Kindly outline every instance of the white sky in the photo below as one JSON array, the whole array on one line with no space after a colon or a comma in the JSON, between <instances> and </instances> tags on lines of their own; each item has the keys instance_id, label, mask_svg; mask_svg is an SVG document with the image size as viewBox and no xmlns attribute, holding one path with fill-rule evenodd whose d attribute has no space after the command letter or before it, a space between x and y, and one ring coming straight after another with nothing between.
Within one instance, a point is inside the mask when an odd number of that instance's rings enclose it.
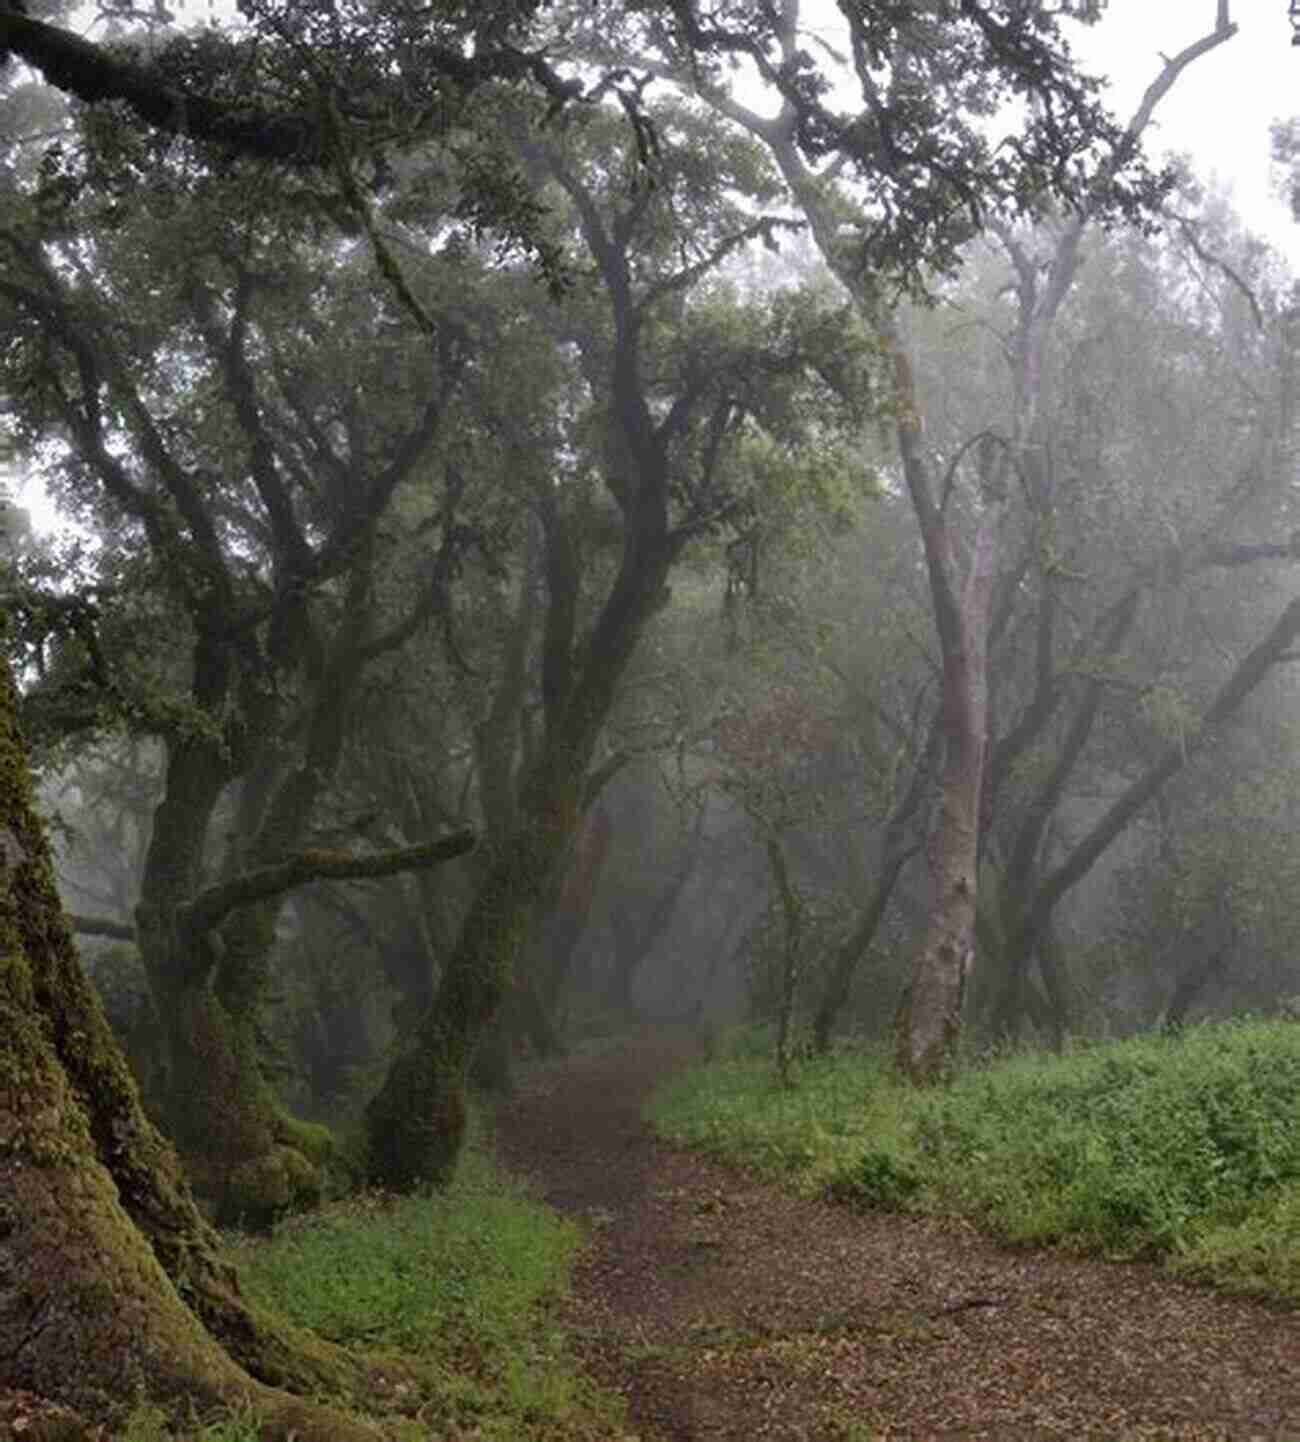
<instances>
[{"instance_id":1,"label":"white sky","mask_svg":"<svg viewBox=\"0 0 1300 1442\"><path fill-rule=\"evenodd\" d=\"M1269 127L1273 121L1300 114L1300 47L1292 47L1286 0L1232 0L1231 17L1239 31L1231 41L1192 63L1162 103L1147 135L1147 149L1155 156L1165 150L1189 152L1195 170L1205 181L1216 177L1230 186L1235 206L1250 227L1266 235L1300 272L1300 229L1285 206L1270 197ZM1213 29L1217 0L1111 0L1107 16L1092 30L1079 30L1074 49L1086 67L1111 79L1107 101L1115 113L1126 120L1162 63L1160 54L1172 55Z\"/></svg>"}]
</instances>

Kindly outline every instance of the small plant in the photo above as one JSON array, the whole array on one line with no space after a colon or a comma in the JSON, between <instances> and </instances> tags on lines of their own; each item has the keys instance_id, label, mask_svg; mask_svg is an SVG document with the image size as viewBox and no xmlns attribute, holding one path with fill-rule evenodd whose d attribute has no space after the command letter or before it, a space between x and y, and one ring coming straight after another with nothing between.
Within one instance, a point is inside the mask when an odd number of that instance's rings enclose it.
<instances>
[{"instance_id":1,"label":"small plant","mask_svg":"<svg viewBox=\"0 0 1300 1442\"><path fill-rule=\"evenodd\" d=\"M143 1401L137 1403L122 1424L118 1442L171 1442L172 1434L168 1414L161 1408L151 1403Z\"/></svg>"},{"instance_id":2,"label":"small plant","mask_svg":"<svg viewBox=\"0 0 1300 1442\"><path fill-rule=\"evenodd\" d=\"M883 1150L870 1149L851 1165L831 1180L826 1191L833 1199L859 1206L887 1210L901 1210L920 1188L923 1180L921 1173L907 1162Z\"/></svg>"}]
</instances>

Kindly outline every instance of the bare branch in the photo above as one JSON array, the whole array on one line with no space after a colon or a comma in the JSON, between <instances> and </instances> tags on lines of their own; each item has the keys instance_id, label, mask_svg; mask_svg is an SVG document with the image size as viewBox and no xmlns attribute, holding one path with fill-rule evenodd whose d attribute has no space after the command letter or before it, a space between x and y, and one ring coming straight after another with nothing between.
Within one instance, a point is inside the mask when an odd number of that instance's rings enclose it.
<instances>
[{"instance_id":1,"label":"bare branch","mask_svg":"<svg viewBox=\"0 0 1300 1442\"><path fill-rule=\"evenodd\" d=\"M68 913L67 919L75 933L83 935L103 937L133 943L137 940L137 934L134 926L104 918L87 917Z\"/></svg>"},{"instance_id":2,"label":"bare branch","mask_svg":"<svg viewBox=\"0 0 1300 1442\"><path fill-rule=\"evenodd\" d=\"M1173 213L1170 217L1177 223L1185 241L1196 256L1205 264L1220 271L1243 296L1249 305L1257 329L1264 330L1264 320L1259 303L1250 287L1235 269L1225 260L1209 251L1201 244L1195 222L1189 218Z\"/></svg>"}]
</instances>

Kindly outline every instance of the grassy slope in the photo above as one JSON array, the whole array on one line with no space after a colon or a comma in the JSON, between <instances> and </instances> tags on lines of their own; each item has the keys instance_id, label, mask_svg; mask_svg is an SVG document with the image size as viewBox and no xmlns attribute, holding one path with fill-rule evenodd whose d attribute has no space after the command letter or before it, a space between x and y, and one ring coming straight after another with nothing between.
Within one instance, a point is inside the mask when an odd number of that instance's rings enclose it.
<instances>
[{"instance_id":1,"label":"grassy slope","mask_svg":"<svg viewBox=\"0 0 1300 1442\"><path fill-rule=\"evenodd\" d=\"M778 1087L769 1058L744 1034L724 1058L675 1081L656 1098L652 1119L666 1136L861 1205L965 1216L1014 1241L1057 1244L1113 1256L1147 1256L1222 1287L1300 1302L1300 1027L1293 1022L1244 1021L1192 1029L1177 1038L1151 1037L1078 1049L1062 1057L1026 1053L966 1072L941 1091L915 1092L897 1083L882 1052L849 1050L805 1065L793 1091Z\"/></svg>"}]
</instances>

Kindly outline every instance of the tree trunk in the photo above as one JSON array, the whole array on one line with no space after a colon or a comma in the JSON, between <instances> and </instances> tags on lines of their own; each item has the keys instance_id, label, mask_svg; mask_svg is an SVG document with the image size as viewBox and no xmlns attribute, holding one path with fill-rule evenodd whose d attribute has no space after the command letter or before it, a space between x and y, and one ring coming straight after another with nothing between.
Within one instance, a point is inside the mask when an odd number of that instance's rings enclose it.
<instances>
[{"instance_id":1,"label":"tree trunk","mask_svg":"<svg viewBox=\"0 0 1300 1442\"><path fill-rule=\"evenodd\" d=\"M319 1164L330 1143L326 1130L292 1122L283 1112L260 1070L255 1029L275 911L259 905L237 920L229 947L208 932L195 932L183 924L184 910L199 889L203 842L225 778L218 761L184 745L169 759L167 793L157 813L137 911L137 935L166 1044L167 1088L159 1109L199 1194L213 1205L218 1221L264 1225L282 1212L313 1204L320 1196Z\"/></svg>"},{"instance_id":2,"label":"tree trunk","mask_svg":"<svg viewBox=\"0 0 1300 1442\"><path fill-rule=\"evenodd\" d=\"M588 812L563 875L556 902L544 930L545 944L537 960L537 975L524 1001L542 1009L548 1023L571 976L574 954L587 928L597 888L611 845L612 830L608 813L598 806Z\"/></svg>"},{"instance_id":3,"label":"tree trunk","mask_svg":"<svg viewBox=\"0 0 1300 1442\"><path fill-rule=\"evenodd\" d=\"M165 794L157 810L136 915L138 943L165 1038L167 1087L158 1107L169 1134L183 1157L196 1191L213 1202L221 1220L264 1222L299 1198L287 1165L267 1166L272 1156L275 1108L257 1065L252 1011L233 1013L214 988L221 953L212 935L190 933L181 922L184 909L201 888L205 836L229 772L212 741L200 738L176 743L168 758Z\"/></svg>"},{"instance_id":4,"label":"tree trunk","mask_svg":"<svg viewBox=\"0 0 1300 1442\"><path fill-rule=\"evenodd\" d=\"M878 873L872 895L860 914L858 924L835 953L813 1023L813 1047L820 1055L828 1052L832 1033L840 1013L847 1001L859 962L871 944L883 920L899 876L914 849L907 844L906 834L933 776L943 737L942 725L931 725L924 750L917 758L907 791L890 813L884 829Z\"/></svg>"},{"instance_id":5,"label":"tree trunk","mask_svg":"<svg viewBox=\"0 0 1300 1442\"><path fill-rule=\"evenodd\" d=\"M93 1421L113 1420L141 1393L175 1408L252 1405L262 1420L262 1436L373 1440L373 1430L327 1408L274 1391L267 1382L319 1392L373 1397L385 1381L336 1349L279 1328L244 1303L234 1273L218 1258L216 1238L195 1207L173 1152L145 1116L133 1080L80 963L54 887L49 848L34 809L25 751L16 725L13 687L7 670L0 674L0 1085L0 1346L5 1383L77 1410Z\"/></svg>"},{"instance_id":6,"label":"tree trunk","mask_svg":"<svg viewBox=\"0 0 1300 1442\"><path fill-rule=\"evenodd\" d=\"M167 786L147 855L137 922L142 953L167 1034L171 1079L163 1113L198 1193L213 1205L218 1222L260 1225L319 1202L323 1183L322 1165L333 1146L328 1128L291 1119L263 1075L256 1042L259 1016L269 979L276 924L284 903L284 891L239 907L209 927L195 921L191 907L200 891L205 845L219 798L231 778L232 762L219 744L203 736L177 743L168 758ZM349 700L357 685L369 588L370 564L358 561L350 575L346 619L331 640L326 664L306 712L303 750L298 763L284 771L273 761L274 745L259 759L244 758L244 779L225 868L225 880L282 862L302 840L318 796L339 765Z\"/></svg>"},{"instance_id":7,"label":"tree trunk","mask_svg":"<svg viewBox=\"0 0 1300 1442\"><path fill-rule=\"evenodd\" d=\"M940 1079L950 1066L961 1026L966 988L974 963L980 793L984 747L983 719L968 696L961 696L967 680L960 670L947 685L954 692L944 772L940 819L929 849L934 896L924 936L913 963L911 981L899 1022L897 1043L899 1068L913 1081L924 1083Z\"/></svg>"},{"instance_id":8,"label":"tree trunk","mask_svg":"<svg viewBox=\"0 0 1300 1442\"><path fill-rule=\"evenodd\" d=\"M906 479L923 540L942 661L942 726L943 748L939 816L928 846L934 897L898 1025L897 1058L901 1071L918 1084L938 1079L951 1064L961 1024L966 987L974 962L982 788L987 754L988 626L997 562L998 532L1006 504L1005 480L992 472L1007 459L989 442L977 450L982 496L976 532L970 546L965 581L959 585L953 528L943 502L939 500L922 451L922 420L911 366L897 335L892 335L897 435Z\"/></svg>"},{"instance_id":9,"label":"tree trunk","mask_svg":"<svg viewBox=\"0 0 1300 1442\"><path fill-rule=\"evenodd\" d=\"M840 1014L849 997L854 977L861 959L873 941L886 912L893 889L906 858L902 854L886 859L877 877L873 893L854 930L835 953L821 999L813 1019L812 1036L813 1050L824 1056L830 1049L831 1037Z\"/></svg>"},{"instance_id":10,"label":"tree trunk","mask_svg":"<svg viewBox=\"0 0 1300 1442\"><path fill-rule=\"evenodd\" d=\"M167 1016L171 1055L169 1129L184 1158L187 1175L199 1196L210 1204L218 1224L264 1227L283 1214L314 1206L321 1197L322 1167L333 1146L328 1128L296 1120L286 1113L263 1074L258 1049L256 1008L233 1009L208 982L162 993L161 1004Z\"/></svg>"},{"instance_id":11,"label":"tree trunk","mask_svg":"<svg viewBox=\"0 0 1300 1442\"><path fill-rule=\"evenodd\" d=\"M1196 963L1186 969L1178 980L1160 1022L1161 1030L1172 1035L1182 1030L1191 1009L1213 982L1221 978L1227 968L1228 953L1225 948L1216 947Z\"/></svg>"},{"instance_id":12,"label":"tree trunk","mask_svg":"<svg viewBox=\"0 0 1300 1442\"><path fill-rule=\"evenodd\" d=\"M499 843L472 903L456 945L449 957L432 1006L418 1023L408 1045L394 1061L382 1087L366 1108L369 1176L374 1184L402 1191L426 1183L445 1185L451 1178L463 1144L466 1122L466 1087L469 1064L480 1041L508 994L515 962L535 909L567 837L561 829L536 826Z\"/></svg>"},{"instance_id":13,"label":"tree trunk","mask_svg":"<svg viewBox=\"0 0 1300 1442\"><path fill-rule=\"evenodd\" d=\"M453 1174L465 1135L467 1072L475 1050L509 994L517 961L535 914L580 823L584 782L596 741L613 704L619 682L648 621L665 602L665 579L682 542L656 533L652 517L630 530L624 561L587 646L588 657L580 678L556 693L548 708L548 737L521 792L517 830L495 844L446 965L432 1006L417 1024L409 1044L394 1061L382 1087L365 1109L369 1175L374 1184L402 1191L424 1184L445 1185Z\"/></svg>"},{"instance_id":14,"label":"tree trunk","mask_svg":"<svg viewBox=\"0 0 1300 1442\"><path fill-rule=\"evenodd\" d=\"M785 1087L793 1086L793 1033L801 955L802 901L790 877L786 858L779 838L771 836L765 841L772 886L781 901L783 922L781 948L781 986L778 1008L776 1048L776 1062L779 1078Z\"/></svg>"}]
</instances>

